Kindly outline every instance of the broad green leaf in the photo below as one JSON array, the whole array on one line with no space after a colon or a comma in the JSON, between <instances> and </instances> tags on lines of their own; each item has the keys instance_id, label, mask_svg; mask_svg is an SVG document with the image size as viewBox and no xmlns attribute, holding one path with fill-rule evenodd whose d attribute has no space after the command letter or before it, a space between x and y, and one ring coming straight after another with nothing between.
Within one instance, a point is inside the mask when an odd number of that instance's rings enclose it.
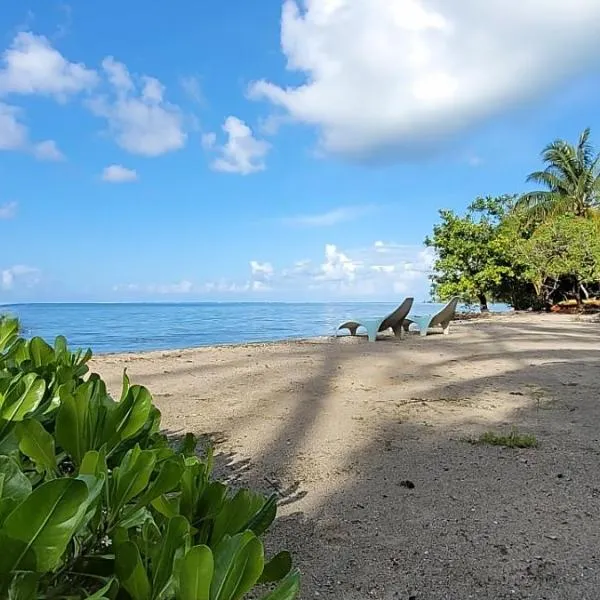
<instances>
[{"instance_id":1,"label":"broad green leaf","mask_svg":"<svg viewBox=\"0 0 600 600\"><path fill-rule=\"evenodd\" d=\"M103 491L106 483L106 474L99 469L97 475L79 474L77 479L84 482L88 489L88 495L86 501L80 505L78 513L78 521L76 531L78 532L83 528L87 526L97 512L99 507L98 499Z\"/></svg>"},{"instance_id":2,"label":"broad green leaf","mask_svg":"<svg viewBox=\"0 0 600 600\"><path fill-rule=\"evenodd\" d=\"M81 506L87 500L88 492L86 483L73 479L64 478L46 482L37 488L19 505L9 514L4 523L3 533L8 537L21 542L25 545L19 553L10 557L11 570L18 568L46 572L53 570L58 564L78 525L78 514ZM35 554L35 564L29 564L28 552L31 548Z\"/></svg>"},{"instance_id":3,"label":"broad green leaf","mask_svg":"<svg viewBox=\"0 0 600 600\"><path fill-rule=\"evenodd\" d=\"M158 512L164 516L170 518L178 515L178 506L177 499L170 499L163 495L151 501L152 507Z\"/></svg>"},{"instance_id":4,"label":"broad green leaf","mask_svg":"<svg viewBox=\"0 0 600 600\"><path fill-rule=\"evenodd\" d=\"M94 450L89 450L83 457L79 472L80 475L92 475L99 477L103 475L108 479L108 471L105 454L103 450L98 451Z\"/></svg>"},{"instance_id":5,"label":"broad green leaf","mask_svg":"<svg viewBox=\"0 0 600 600\"><path fill-rule=\"evenodd\" d=\"M130 380L127 374L127 370L126 367L123 371L122 384L122 390L121 394L120 399L121 402L125 400L127 394L131 386L130 385Z\"/></svg>"},{"instance_id":6,"label":"broad green leaf","mask_svg":"<svg viewBox=\"0 0 600 600\"><path fill-rule=\"evenodd\" d=\"M248 529L253 531L258 536L262 535L265 532L275 519L277 510L277 498L276 494L272 494L263 506L260 511L250 518L248 522L243 526L241 530L245 530Z\"/></svg>"},{"instance_id":7,"label":"broad green leaf","mask_svg":"<svg viewBox=\"0 0 600 600\"><path fill-rule=\"evenodd\" d=\"M119 467L116 467L113 472L111 495L111 509L115 514L126 504L142 492L143 492L148 485L155 463L156 458L153 451L141 451L139 447L135 447L126 454Z\"/></svg>"},{"instance_id":8,"label":"broad green leaf","mask_svg":"<svg viewBox=\"0 0 600 600\"><path fill-rule=\"evenodd\" d=\"M89 447L87 420L89 405L86 390L81 388L74 396L65 390L61 397L61 404L57 413L55 435L57 443L65 450L76 465L80 465L85 454Z\"/></svg>"},{"instance_id":9,"label":"broad green leaf","mask_svg":"<svg viewBox=\"0 0 600 600\"><path fill-rule=\"evenodd\" d=\"M4 317L0 319L0 352L4 351L15 342L18 337L19 331L19 323L17 319L8 317Z\"/></svg>"},{"instance_id":10,"label":"broad green leaf","mask_svg":"<svg viewBox=\"0 0 600 600\"><path fill-rule=\"evenodd\" d=\"M152 408L152 399L150 394L146 388L137 385L130 387L125 396L125 398L118 403L114 412L113 417L112 425L114 433L114 437L111 443L112 447L116 446L119 442L131 438L143 428L147 421Z\"/></svg>"},{"instance_id":11,"label":"broad green leaf","mask_svg":"<svg viewBox=\"0 0 600 600\"><path fill-rule=\"evenodd\" d=\"M275 556L269 561L265 565L259 581L262 583L279 581L285 577L290 573L292 566L292 561L290 553L287 551L282 551Z\"/></svg>"},{"instance_id":12,"label":"broad green leaf","mask_svg":"<svg viewBox=\"0 0 600 600\"><path fill-rule=\"evenodd\" d=\"M118 526L125 529L136 528L141 526L148 521L153 521L152 515L147 508L144 507L133 511L129 511L126 515L119 518L118 522Z\"/></svg>"},{"instance_id":13,"label":"broad green leaf","mask_svg":"<svg viewBox=\"0 0 600 600\"><path fill-rule=\"evenodd\" d=\"M265 498L260 494L252 492L248 490L239 490L233 498L227 500L221 510L216 517L211 538L211 546L218 544L225 534L234 535L245 529L245 525L256 515L259 513L265 504Z\"/></svg>"},{"instance_id":14,"label":"broad green leaf","mask_svg":"<svg viewBox=\"0 0 600 600\"><path fill-rule=\"evenodd\" d=\"M151 588L146 571L142 562L138 548L133 542L129 541L117 545L115 555L116 553L115 567L117 575L121 585L129 594L133 600L150 600L151 594Z\"/></svg>"},{"instance_id":15,"label":"broad green leaf","mask_svg":"<svg viewBox=\"0 0 600 600\"><path fill-rule=\"evenodd\" d=\"M54 439L51 434L47 432L40 422L34 419L28 419L17 424L15 431L19 444L19 448L23 454L27 456L33 461L40 472L45 471L49 473L55 472L57 468Z\"/></svg>"},{"instance_id":16,"label":"broad green leaf","mask_svg":"<svg viewBox=\"0 0 600 600\"><path fill-rule=\"evenodd\" d=\"M1 480L0 491L0 521L13 510L15 506L31 493L32 487L29 479L21 471L16 461L7 456L0 456L0 476Z\"/></svg>"},{"instance_id":17,"label":"broad green leaf","mask_svg":"<svg viewBox=\"0 0 600 600\"><path fill-rule=\"evenodd\" d=\"M1 489L0 498L20 501L27 497L32 492L32 487L30 481L21 471L17 462L8 456L0 456L0 472L3 476L2 491Z\"/></svg>"},{"instance_id":18,"label":"broad green leaf","mask_svg":"<svg viewBox=\"0 0 600 600\"><path fill-rule=\"evenodd\" d=\"M140 497L136 503L136 507L140 507L149 504L154 500L163 494L169 492L175 488L179 482L184 469L183 458L176 456L163 462L160 466L159 472L157 476L152 482L148 488Z\"/></svg>"},{"instance_id":19,"label":"broad green leaf","mask_svg":"<svg viewBox=\"0 0 600 600\"><path fill-rule=\"evenodd\" d=\"M55 357L53 348L49 345L40 337L35 337L30 340L28 344L30 356L35 368L47 365L54 361L54 357Z\"/></svg>"},{"instance_id":20,"label":"broad green leaf","mask_svg":"<svg viewBox=\"0 0 600 600\"><path fill-rule=\"evenodd\" d=\"M287 576L276 588L265 596L264 596L262 600L293 600L296 598L300 588L300 577L298 572L294 571Z\"/></svg>"},{"instance_id":21,"label":"broad green leaf","mask_svg":"<svg viewBox=\"0 0 600 600\"><path fill-rule=\"evenodd\" d=\"M0 417L8 421L22 421L28 413L35 411L38 407L42 400L46 389L46 385L45 381L34 373L30 373L20 378L15 384L11 385L4 396L4 401L0 413Z\"/></svg>"},{"instance_id":22,"label":"broad green leaf","mask_svg":"<svg viewBox=\"0 0 600 600\"><path fill-rule=\"evenodd\" d=\"M54 349L55 354L57 358L61 358L61 359L65 356L69 354L68 349L67 341L65 337L60 335L55 338Z\"/></svg>"},{"instance_id":23,"label":"broad green leaf","mask_svg":"<svg viewBox=\"0 0 600 600\"><path fill-rule=\"evenodd\" d=\"M227 537L221 541L214 551L214 574L211 586L211 600L238 600L256 584L264 568L264 552L262 543L252 532L247 531L231 537Z\"/></svg>"},{"instance_id":24,"label":"broad green leaf","mask_svg":"<svg viewBox=\"0 0 600 600\"><path fill-rule=\"evenodd\" d=\"M189 523L183 516L178 516L169 520L167 527L166 533L160 545L160 550L155 564L153 564L153 580L152 584L153 594L153 598L160 598L164 591L170 585L174 569L174 563L178 556L182 555L189 535Z\"/></svg>"},{"instance_id":25,"label":"broad green leaf","mask_svg":"<svg viewBox=\"0 0 600 600\"><path fill-rule=\"evenodd\" d=\"M177 600L210 600L210 590L214 569L214 562L211 549L204 545L199 545L191 548L187 553L182 561L178 575Z\"/></svg>"}]
</instances>

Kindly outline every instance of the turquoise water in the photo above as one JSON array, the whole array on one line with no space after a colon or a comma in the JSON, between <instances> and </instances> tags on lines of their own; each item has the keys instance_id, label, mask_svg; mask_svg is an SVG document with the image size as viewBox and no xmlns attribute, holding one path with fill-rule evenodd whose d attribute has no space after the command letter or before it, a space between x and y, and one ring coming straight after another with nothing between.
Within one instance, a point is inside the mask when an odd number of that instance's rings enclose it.
<instances>
[{"instance_id":1,"label":"turquoise water","mask_svg":"<svg viewBox=\"0 0 600 600\"><path fill-rule=\"evenodd\" d=\"M37 335L51 341L58 335L65 335L72 347L90 347L97 353L172 349L212 345L312 337L331 334L336 324L347 318L384 315L398 306L393 303L306 303L300 304L278 303L169 303L87 304L24 304L0 306L0 313L10 313L20 317L26 337ZM441 305L414 303L412 312L420 314L435 312ZM502 305L496 310L507 310Z\"/></svg>"}]
</instances>

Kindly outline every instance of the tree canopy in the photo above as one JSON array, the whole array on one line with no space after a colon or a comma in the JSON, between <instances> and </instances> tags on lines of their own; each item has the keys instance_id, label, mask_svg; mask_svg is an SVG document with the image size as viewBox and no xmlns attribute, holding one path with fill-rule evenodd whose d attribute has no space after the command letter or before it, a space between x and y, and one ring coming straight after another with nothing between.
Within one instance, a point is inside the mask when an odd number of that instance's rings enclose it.
<instances>
[{"instance_id":1,"label":"tree canopy","mask_svg":"<svg viewBox=\"0 0 600 600\"><path fill-rule=\"evenodd\" d=\"M435 250L436 258L431 278L433 295L443 301L458 294L467 303L479 302L481 309L486 311L489 300L508 303L517 309L550 307L561 300L575 299L578 303L600 293L600 158L589 141L590 132L587 128L581 135L576 147L563 140L557 140L545 148L542 155L546 168L528 175L527 180L543 184L548 189L516 195L476 198L462 216L450 210L440 210L440 223L434 226L432 235L426 238L425 244Z\"/></svg>"}]
</instances>

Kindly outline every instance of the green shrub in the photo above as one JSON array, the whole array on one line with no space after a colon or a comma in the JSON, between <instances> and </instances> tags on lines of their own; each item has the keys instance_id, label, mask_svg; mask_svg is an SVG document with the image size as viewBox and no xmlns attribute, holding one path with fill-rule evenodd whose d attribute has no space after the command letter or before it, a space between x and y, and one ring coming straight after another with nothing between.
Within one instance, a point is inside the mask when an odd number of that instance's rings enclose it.
<instances>
[{"instance_id":1,"label":"green shrub","mask_svg":"<svg viewBox=\"0 0 600 600\"><path fill-rule=\"evenodd\" d=\"M200 459L196 454L196 440L189 433L177 450L160 431L160 414L146 388L131 384L125 372L120 400L113 400L100 376L87 373L91 352L70 353L64 338L58 337L53 347L37 337L27 341L19 337L17 320L0 317L0 549L0 597L23 600L46 598L130 600L238 600L261 583L280 583L265 596L265 600L287 600L297 597L299 574L292 570L290 555L285 551L266 561L261 536L276 517L276 501L245 489L234 492L211 477L213 458L210 450Z\"/></svg>"}]
</instances>

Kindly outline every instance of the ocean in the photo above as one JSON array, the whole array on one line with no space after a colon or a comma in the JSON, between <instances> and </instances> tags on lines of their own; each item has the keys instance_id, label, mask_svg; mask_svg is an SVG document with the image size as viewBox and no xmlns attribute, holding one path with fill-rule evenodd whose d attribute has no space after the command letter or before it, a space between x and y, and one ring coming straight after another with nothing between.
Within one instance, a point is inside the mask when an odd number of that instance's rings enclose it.
<instances>
[{"instance_id":1,"label":"ocean","mask_svg":"<svg viewBox=\"0 0 600 600\"><path fill-rule=\"evenodd\" d=\"M89 303L17 304L0 306L0 314L11 314L20 318L25 337L40 336L51 342L57 335L64 335L72 348L90 348L96 353L104 353L161 350L250 342L270 341L331 335L339 321L353 317L383 316L397 307L395 303L335 303ZM415 303L411 312L425 314L434 312L443 305L428 303ZM506 306L498 305L491 310L506 311Z\"/></svg>"}]
</instances>

